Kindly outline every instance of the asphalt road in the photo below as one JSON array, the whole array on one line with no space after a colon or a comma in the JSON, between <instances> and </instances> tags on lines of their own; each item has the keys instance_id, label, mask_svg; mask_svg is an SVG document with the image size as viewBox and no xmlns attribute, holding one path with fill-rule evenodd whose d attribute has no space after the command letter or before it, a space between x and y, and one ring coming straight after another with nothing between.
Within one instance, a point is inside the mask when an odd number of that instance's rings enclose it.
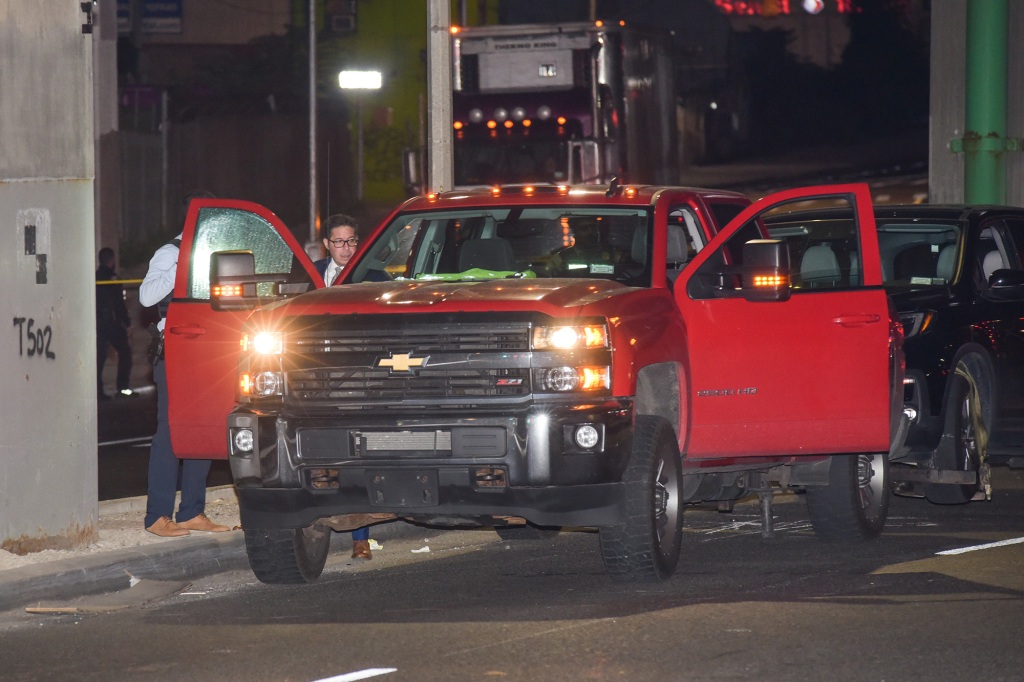
<instances>
[{"instance_id":1,"label":"asphalt road","mask_svg":"<svg viewBox=\"0 0 1024 682\"><path fill-rule=\"evenodd\" d=\"M917 499L895 498L886 532L877 541L844 545L823 544L810 533L802 495L783 495L775 506L776 537L761 539L757 503L748 500L726 515L707 508L688 508L682 568L672 580L656 585L615 585L603 573L596 533L564 532L549 540L502 542L491 530L425 533L423 538L388 541L371 562L353 565L346 552L334 553L321 580L311 586L275 587L258 584L247 570L206 578L161 599L98 615L32 615L13 611L0 616L0 678L7 680L452 680L839 680L1020 681L1024 667L1024 542L1024 472L996 468L994 501L942 508ZM369 679L365 670L393 670Z\"/></svg>"}]
</instances>

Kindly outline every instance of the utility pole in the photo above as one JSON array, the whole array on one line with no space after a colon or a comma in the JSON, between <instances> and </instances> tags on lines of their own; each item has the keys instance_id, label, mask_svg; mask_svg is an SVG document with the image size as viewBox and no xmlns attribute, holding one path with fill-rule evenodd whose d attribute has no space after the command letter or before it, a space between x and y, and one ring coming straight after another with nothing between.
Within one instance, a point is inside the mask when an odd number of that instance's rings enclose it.
<instances>
[{"instance_id":1,"label":"utility pole","mask_svg":"<svg viewBox=\"0 0 1024 682\"><path fill-rule=\"evenodd\" d=\"M309 79L309 234L307 249L316 244L318 215L317 204L317 130L316 75L316 16L315 12L316 0L309 0L308 7Z\"/></svg>"},{"instance_id":2,"label":"utility pole","mask_svg":"<svg viewBox=\"0 0 1024 682\"><path fill-rule=\"evenodd\" d=\"M427 52L428 94L427 116L428 120L428 171L427 186L430 191L444 191L453 189L454 179L452 144L452 69L451 7L449 0L428 0L428 48Z\"/></svg>"}]
</instances>

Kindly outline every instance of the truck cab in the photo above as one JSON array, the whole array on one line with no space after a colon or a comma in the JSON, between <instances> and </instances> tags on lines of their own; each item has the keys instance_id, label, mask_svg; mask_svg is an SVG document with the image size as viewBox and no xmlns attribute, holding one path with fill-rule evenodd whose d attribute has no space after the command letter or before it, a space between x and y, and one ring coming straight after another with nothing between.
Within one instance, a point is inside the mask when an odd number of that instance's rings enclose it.
<instances>
[{"instance_id":1,"label":"truck cab","mask_svg":"<svg viewBox=\"0 0 1024 682\"><path fill-rule=\"evenodd\" d=\"M172 439L189 456L229 456L253 571L264 582L309 582L322 571L332 532L393 518L430 524L503 528L593 527L599 530L605 567L616 580L658 580L671 576L678 562L684 505L709 501L724 505L755 492L769 504L774 488L805 487L812 525L823 538L867 539L882 531L889 501L888 456L901 438L903 384L902 330L884 290L871 203L866 185L822 186L778 193L751 205L744 195L716 190L611 184L607 187L532 186L456 192L412 198L367 236L334 287L323 287L307 257L273 215L257 205L204 199L193 205L182 241L178 281L167 322ZM857 271L822 280L812 256L792 263L786 238L767 238L765 219L825 205L849 207L844 233L860 257Z\"/></svg>"}]
</instances>

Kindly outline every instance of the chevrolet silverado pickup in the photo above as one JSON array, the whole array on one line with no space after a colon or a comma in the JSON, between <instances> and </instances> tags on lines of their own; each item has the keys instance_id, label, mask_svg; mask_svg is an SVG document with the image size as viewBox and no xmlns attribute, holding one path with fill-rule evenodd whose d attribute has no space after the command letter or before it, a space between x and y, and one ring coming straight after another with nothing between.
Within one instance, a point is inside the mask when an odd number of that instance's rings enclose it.
<instances>
[{"instance_id":1,"label":"chevrolet silverado pickup","mask_svg":"<svg viewBox=\"0 0 1024 682\"><path fill-rule=\"evenodd\" d=\"M408 200L368 234L334 286L325 287L297 241L273 213L248 201L193 201L182 239L178 278L165 326L172 436L179 457L228 457L237 490L250 565L261 582L311 583L324 568L332 533L389 518L452 527L480 526L506 532L565 527L597 528L605 570L616 581L653 581L671 576L679 559L684 506L759 495L769 524L772 489L801 489L815 533L826 540L869 539L883 530L890 496L889 455L904 436L902 327L884 289L873 211L866 184L834 185L783 191L751 204L744 195L716 190L611 184L607 187L519 186L432 194ZM786 237L769 238L764 225L781 216L839 205L850 218L833 228L859 259L836 276L812 247L792 263Z\"/></svg>"}]
</instances>

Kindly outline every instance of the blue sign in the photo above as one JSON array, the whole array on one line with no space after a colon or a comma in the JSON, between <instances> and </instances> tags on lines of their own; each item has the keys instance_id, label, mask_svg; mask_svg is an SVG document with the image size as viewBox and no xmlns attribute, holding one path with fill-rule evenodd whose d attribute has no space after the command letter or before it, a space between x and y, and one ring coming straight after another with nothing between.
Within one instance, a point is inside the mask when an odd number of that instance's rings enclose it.
<instances>
[{"instance_id":1,"label":"blue sign","mask_svg":"<svg viewBox=\"0 0 1024 682\"><path fill-rule=\"evenodd\" d=\"M178 34L182 32L183 0L139 0L135 4L141 8L140 29L142 33L157 34ZM132 0L117 0L117 21L119 34L130 34L132 27Z\"/></svg>"}]
</instances>

